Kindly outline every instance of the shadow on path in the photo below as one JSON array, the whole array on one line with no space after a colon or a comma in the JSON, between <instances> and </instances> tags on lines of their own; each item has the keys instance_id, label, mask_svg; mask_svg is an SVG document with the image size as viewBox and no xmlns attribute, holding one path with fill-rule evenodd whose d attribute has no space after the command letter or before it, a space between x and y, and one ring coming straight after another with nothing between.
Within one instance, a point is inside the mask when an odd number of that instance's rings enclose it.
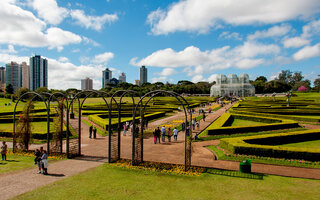
<instances>
[{"instance_id":1,"label":"shadow on path","mask_svg":"<svg viewBox=\"0 0 320 200\"><path fill-rule=\"evenodd\" d=\"M94 156L85 155L77 157L76 157L73 159L78 160L90 161L95 162L101 162L105 163L107 159L107 157L99 156Z\"/></svg>"}]
</instances>

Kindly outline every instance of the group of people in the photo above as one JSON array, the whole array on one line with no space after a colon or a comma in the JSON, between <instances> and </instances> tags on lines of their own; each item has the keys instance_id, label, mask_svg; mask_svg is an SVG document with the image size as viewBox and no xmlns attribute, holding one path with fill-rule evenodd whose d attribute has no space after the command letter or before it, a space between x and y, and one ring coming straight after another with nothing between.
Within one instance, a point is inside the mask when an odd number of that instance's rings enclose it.
<instances>
[{"instance_id":1,"label":"group of people","mask_svg":"<svg viewBox=\"0 0 320 200\"><path fill-rule=\"evenodd\" d=\"M165 126L162 126L161 129L158 127L154 130L153 134L154 138L154 142L156 145L158 141L159 145L161 143L160 140L160 136L163 143L164 141L165 143L165 139L166 135L168 137L168 141L171 142L171 138L173 133L174 140L177 141L178 133L178 131L176 127L172 130L171 130L170 126L166 132L166 130Z\"/></svg>"},{"instance_id":2,"label":"group of people","mask_svg":"<svg viewBox=\"0 0 320 200\"><path fill-rule=\"evenodd\" d=\"M1 149L2 161L6 161L7 159L6 155L7 153L7 148L8 148L6 143L4 140L2 143Z\"/></svg>"},{"instance_id":3,"label":"group of people","mask_svg":"<svg viewBox=\"0 0 320 200\"><path fill-rule=\"evenodd\" d=\"M97 130L95 126L94 128L92 125L89 127L89 137L91 140L92 136L95 140L96 137L96 134Z\"/></svg>"},{"instance_id":4,"label":"group of people","mask_svg":"<svg viewBox=\"0 0 320 200\"><path fill-rule=\"evenodd\" d=\"M45 175L49 174L48 173L47 171L48 163L48 156L47 151L44 150L43 147L40 147L40 151L39 149L36 149L35 154L35 160L34 158L35 165L37 165L39 170L38 173L41 174L41 173Z\"/></svg>"}]
</instances>

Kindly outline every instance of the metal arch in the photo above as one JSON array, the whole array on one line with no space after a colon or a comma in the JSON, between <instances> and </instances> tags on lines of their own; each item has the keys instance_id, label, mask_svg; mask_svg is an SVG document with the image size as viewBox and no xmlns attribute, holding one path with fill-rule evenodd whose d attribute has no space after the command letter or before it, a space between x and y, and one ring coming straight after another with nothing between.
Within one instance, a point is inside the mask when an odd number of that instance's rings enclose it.
<instances>
[{"instance_id":1,"label":"metal arch","mask_svg":"<svg viewBox=\"0 0 320 200\"><path fill-rule=\"evenodd\" d=\"M18 104L23 97L27 95L32 94L34 95L32 99L31 98L31 102L33 102L34 98L38 96L38 97L42 98L41 99L44 103L47 109L48 109L47 103L46 103L44 99L39 93L33 92L27 92L25 93L19 97L19 98L16 103L14 108L13 119L13 145L12 150L14 154L15 150L15 119L16 109ZM47 112L47 116L48 118L48 114Z\"/></svg>"},{"instance_id":2,"label":"metal arch","mask_svg":"<svg viewBox=\"0 0 320 200\"><path fill-rule=\"evenodd\" d=\"M151 96L147 102L145 103L145 107L146 106L148 102L158 94L160 93L164 93L169 94L173 96L179 101L183 108L184 109L186 125L188 121L187 120L188 118L185 106L178 97L182 98L185 103L186 101L186 103L189 109L189 105L187 101L181 96L176 93L170 91L160 90L156 90L147 93L143 96L141 98L137 105L136 104L135 110L133 113L133 129L132 148L132 164L136 164L135 161L135 117L137 109L140 104L142 105L142 103L143 99L147 97L149 95L156 94L152 96ZM185 172L187 169L187 132L185 129ZM142 133L140 137L141 141L141 151L142 149L141 156L141 161L143 161L143 128L141 131ZM192 118L192 113L190 113L190 121ZM144 115L144 111L143 109L142 115ZM191 137L192 135L192 133L190 132ZM193 130L191 129L188 130L191 131ZM191 155L190 154L190 159L191 159ZM190 161L191 164L191 160Z\"/></svg>"},{"instance_id":3,"label":"metal arch","mask_svg":"<svg viewBox=\"0 0 320 200\"><path fill-rule=\"evenodd\" d=\"M109 111L110 112L109 104L107 102L104 97L99 91L91 90L87 90L76 93L75 95L72 99L67 110L69 111L71 107L71 106L76 98L78 99L79 106L79 110L78 127L79 128L78 133L79 142L78 143L78 154L81 155L81 110L83 105L87 98L93 94L97 94L103 99L106 104ZM84 98L81 103L79 96L80 95L82 94L86 94L85 98ZM90 92L89 93L89 94L86 93ZM69 117L70 116L66 117L69 118ZM66 138L69 139L69 137Z\"/></svg>"},{"instance_id":4,"label":"metal arch","mask_svg":"<svg viewBox=\"0 0 320 200\"><path fill-rule=\"evenodd\" d=\"M47 92L42 92L44 93L41 93L49 96L48 103L47 113L49 113L47 116L47 151L49 155L50 146L50 102L52 101L53 97L57 100L56 94L59 95L60 95L66 100L67 108L68 106L68 102L67 98L65 94L61 92L55 92L51 94ZM60 142L60 153L62 153L62 139ZM66 122L68 128L69 125L69 118L67 116ZM66 115L68 116L69 113L67 111ZM68 132L67 133L68 135Z\"/></svg>"},{"instance_id":5,"label":"metal arch","mask_svg":"<svg viewBox=\"0 0 320 200\"><path fill-rule=\"evenodd\" d=\"M117 94L122 92L121 96L120 97L118 109L118 141L118 160L120 160L121 156L120 157L121 151L121 119L121 109L122 99L124 96L125 95L129 93L131 94L131 96L133 103L133 108L132 112L134 111L135 105L135 101L133 95L133 94L137 94L137 95L140 99L141 97L138 92L137 92L133 90L119 90L114 93L113 94L111 98L112 98ZM109 141L111 141L110 139L109 137ZM109 146L111 146L110 144L109 142ZM110 153L110 148L109 151Z\"/></svg>"}]
</instances>

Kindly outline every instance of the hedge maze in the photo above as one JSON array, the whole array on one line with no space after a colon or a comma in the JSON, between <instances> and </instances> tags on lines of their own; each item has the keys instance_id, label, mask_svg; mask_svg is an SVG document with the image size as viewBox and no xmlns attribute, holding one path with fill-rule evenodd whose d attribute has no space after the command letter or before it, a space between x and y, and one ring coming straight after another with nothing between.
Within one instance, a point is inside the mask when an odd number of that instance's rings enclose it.
<instances>
[{"instance_id":1,"label":"hedge maze","mask_svg":"<svg viewBox=\"0 0 320 200\"><path fill-rule=\"evenodd\" d=\"M311 98L305 96L301 95L291 97L290 102L290 106L287 105L286 97L278 97L274 99L269 97L251 97L236 103L229 112L224 114L209 126L202 134L203 137L207 137L221 135L220 147L235 156L240 155L247 155L263 157L269 157L285 159L296 159L310 161L320 161L320 148L308 148L308 146L298 147L285 147L280 145L320 140L320 129L316 129L296 128L301 127L305 124L315 126L320 125L320 93ZM252 121L262 123L258 125L247 125L245 121ZM240 119L243 124L234 126L234 120ZM237 137L231 136L236 135Z\"/></svg>"}]
</instances>

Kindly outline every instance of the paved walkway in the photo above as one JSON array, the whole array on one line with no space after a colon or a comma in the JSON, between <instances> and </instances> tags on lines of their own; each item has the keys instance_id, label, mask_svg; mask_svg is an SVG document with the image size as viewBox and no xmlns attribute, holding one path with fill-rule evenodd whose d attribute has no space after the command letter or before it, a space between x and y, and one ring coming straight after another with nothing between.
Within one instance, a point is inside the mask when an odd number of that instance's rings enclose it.
<instances>
[{"instance_id":1,"label":"paved walkway","mask_svg":"<svg viewBox=\"0 0 320 200\"><path fill-rule=\"evenodd\" d=\"M81 144L83 157L51 163L48 169L50 176L45 176L38 174L36 168L0 175L0 182L5 184L0 184L1 199L7 199L45 185L91 169L100 165L106 162L108 153L108 137L102 137L98 134L96 139L88 139L88 125L81 123L82 133ZM184 164L184 135L179 133L177 142L166 142L159 144L153 144L153 137L144 139L144 160L160 162L164 162L180 164ZM212 140L214 141L197 142L193 144L192 165L232 170L239 170L239 162L214 160L214 154L208 149L203 147L210 145L218 145L220 140ZM278 166L274 165L258 164L252 163L252 171L256 173L271 174L285 176L307 178L320 179L320 169L311 169L294 167ZM130 135L124 136L121 133L121 158L131 159L132 139ZM207 115L205 123L201 120L199 131L202 130L209 125L213 121L225 112L225 106L224 108ZM178 113L173 116L149 123L150 128L167 122L177 118L181 119L182 114ZM70 122L77 125L78 122L76 118ZM230 106L226 106L227 110Z\"/></svg>"}]
</instances>

